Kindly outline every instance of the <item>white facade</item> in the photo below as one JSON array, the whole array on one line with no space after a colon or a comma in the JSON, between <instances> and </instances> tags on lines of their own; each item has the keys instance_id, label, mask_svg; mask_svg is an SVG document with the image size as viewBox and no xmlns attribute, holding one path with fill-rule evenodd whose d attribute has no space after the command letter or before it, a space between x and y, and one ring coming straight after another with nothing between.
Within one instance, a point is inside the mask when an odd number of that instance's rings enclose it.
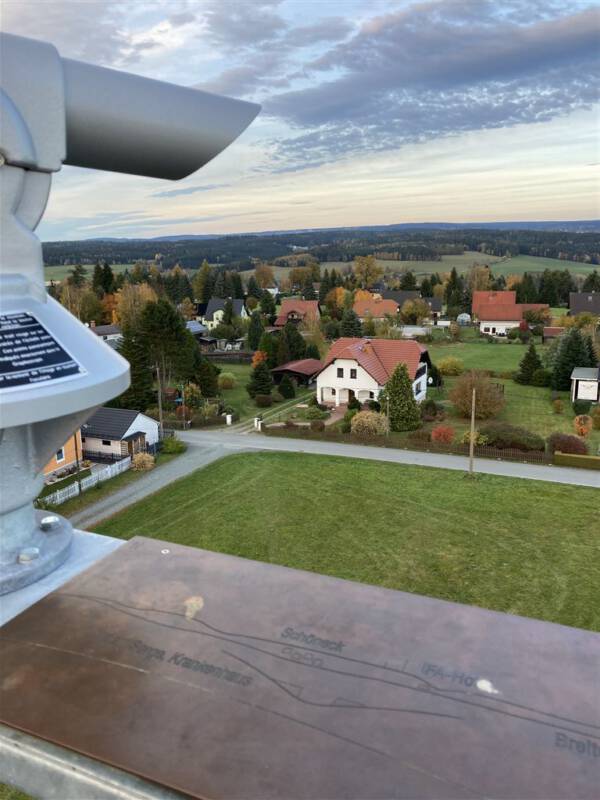
<instances>
[{"instance_id":1,"label":"white facade","mask_svg":"<svg viewBox=\"0 0 600 800\"><path fill-rule=\"evenodd\" d=\"M488 321L482 320L480 323L480 332L485 334L499 336L506 336L508 331L511 329L519 327L520 322L515 320L509 321Z\"/></svg>"},{"instance_id":2,"label":"white facade","mask_svg":"<svg viewBox=\"0 0 600 800\"><path fill-rule=\"evenodd\" d=\"M157 443L159 439L159 426L158 422L145 414L139 413L121 439L103 439L91 436L82 435L82 450L90 453L94 453L105 456L118 458L122 456L126 456L129 452L128 443L125 439L130 435L141 430L145 435L145 442L149 445L153 445Z\"/></svg>"},{"instance_id":3,"label":"white facade","mask_svg":"<svg viewBox=\"0 0 600 800\"><path fill-rule=\"evenodd\" d=\"M333 363L326 367L316 378L318 402L337 406L347 404L352 397L352 393L361 404L371 399L377 400L384 387L377 382L357 361L350 359L336 359ZM424 371L413 383L413 391L416 401L420 402L425 399L427 390L427 366L423 363Z\"/></svg>"},{"instance_id":4,"label":"white facade","mask_svg":"<svg viewBox=\"0 0 600 800\"><path fill-rule=\"evenodd\" d=\"M121 440L103 440L99 438L82 435L82 448L85 457L85 452L94 453L110 457L114 457L118 458L122 455L126 455L128 451L126 442L121 443Z\"/></svg>"},{"instance_id":5,"label":"white facade","mask_svg":"<svg viewBox=\"0 0 600 800\"><path fill-rule=\"evenodd\" d=\"M159 439L159 422L142 413L139 413L125 434L123 438L125 438L131 434L138 431L142 431L145 433L146 443L149 445L153 445L157 443Z\"/></svg>"},{"instance_id":6,"label":"white facade","mask_svg":"<svg viewBox=\"0 0 600 800\"><path fill-rule=\"evenodd\" d=\"M218 326L223 320L224 313L224 309L220 309L213 312L211 321L206 318L202 318L202 323L206 326L208 330L212 330ZM239 315L243 319L249 317L246 310L243 306Z\"/></svg>"}]
</instances>

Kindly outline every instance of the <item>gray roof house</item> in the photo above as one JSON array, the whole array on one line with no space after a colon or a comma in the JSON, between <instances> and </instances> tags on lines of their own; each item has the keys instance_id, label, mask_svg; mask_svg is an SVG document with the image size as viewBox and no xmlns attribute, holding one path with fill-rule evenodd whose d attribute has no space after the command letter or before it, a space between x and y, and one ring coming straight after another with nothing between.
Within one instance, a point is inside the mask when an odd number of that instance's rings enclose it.
<instances>
[{"instance_id":1,"label":"gray roof house","mask_svg":"<svg viewBox=\"0 0 600 800\"><path fill-rule=\"evenodd\" d=\"M572 316L584 312L589 312L595 315L600 315L600 292L571 292L569 295L569 314Z\"/></svg>"},{"instance_id":2,"label":"gray roof house","mask_svg":"<svg viewBox=\"0 0 600 800\"><path fill-rule=\"evenodd\" d=\"M225 306L227 299L213 297L210 299L203 317L202 322L210 328L214 327L221 322ZM233 307L234 316L243 317L248 317L243 299L236 298L231 300Z\"/></svg>"},{"instance_id":3,"label":"gray roof house","mask_svg":"<svg viewBox=\"0 0 600 800\"><path fill-rule=\"evenodd\" d=\"M405 302L414 300L420 298L420 291L396 290L385 290L380 293L382 298L384 299L394 300L398 305L400 309Z\"/></svg>"},{"instance_id":4,"label":"gray roof house","mask_svg":"<svg viewBox=\"0 0 600 800\"><path fill-rule=\"evenodd\" d=\"M159 439L159 425L157 421L147 415L135 410L101 407L81 426L81 433L83 454L85 458L102 461L109 460L117 460L139 452L146 452L148 445L151 449L156 445Z\"/></svg>"}]
</instances>

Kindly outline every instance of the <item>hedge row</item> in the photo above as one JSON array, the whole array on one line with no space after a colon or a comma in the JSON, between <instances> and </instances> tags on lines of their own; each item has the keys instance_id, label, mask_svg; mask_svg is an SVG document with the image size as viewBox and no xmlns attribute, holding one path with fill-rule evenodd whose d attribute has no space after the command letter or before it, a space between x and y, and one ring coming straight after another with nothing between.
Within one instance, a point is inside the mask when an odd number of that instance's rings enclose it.
<instances>
[{"instance_id":1,"label":"hedge row","mask_svg":"<svg viewBox=\"0 0 600 800\"><path fill-rule=\"evenodd\" d=\"M555 465L564 466L569 466L596 470L600 470L600 457L596 456L568 454L557 451L554 454L553 461Z\"/></svg>"}]
</instances>

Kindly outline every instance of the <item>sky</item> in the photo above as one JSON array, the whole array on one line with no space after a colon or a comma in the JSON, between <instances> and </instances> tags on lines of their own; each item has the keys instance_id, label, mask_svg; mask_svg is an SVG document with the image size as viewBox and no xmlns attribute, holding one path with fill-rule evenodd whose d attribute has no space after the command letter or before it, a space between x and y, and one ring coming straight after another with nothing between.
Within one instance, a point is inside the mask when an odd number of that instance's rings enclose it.
<instances>
[{"instance_id":1,"label":"sky","mask_svg":"<svg viewBox=\"0 0 600 800\"><path fill-rule=\"evenodd\" d=\"M175 182L65 167L54 178L50 202L38 232L43 240L219 233L435 221L462 222L593 219L600 217L600 100L599 96L600 6L583 0L430 0L172 0L140 1L2 0L2 30L53 42L63 56L260 103L263 111L239 139L196 174Z\"/></svg>"}]
</instances>

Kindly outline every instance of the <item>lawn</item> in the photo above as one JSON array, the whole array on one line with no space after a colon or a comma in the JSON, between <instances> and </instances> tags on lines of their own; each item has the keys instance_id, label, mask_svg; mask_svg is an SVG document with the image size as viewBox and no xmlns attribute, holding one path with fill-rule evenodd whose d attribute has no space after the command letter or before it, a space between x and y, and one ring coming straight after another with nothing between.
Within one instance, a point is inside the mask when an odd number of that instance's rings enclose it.
<instances>
[{"instance_id":1,"label":"lawn","mask_svg":"<svg viewBox=\"0 0 600 800\"><path fill-rule=\"evenodd\" d=\"M430 344L426 345L433 363L437 364L441 359L451 356L458 358L463 362L465 369L484 369L502 372L516 370L526 351L526 347L519 342L512 342L504 341L491 344L483 339L472 341L451 342L440 344ZM536 344L539 356L543 359L544 346Z\"/></svg>"},{"instance_id":2,"label":"lawn","mask_svg":"<svg viewBox=\"0 0 600 800\"><path fill-rule=\"evenodd\" d=\"M266 409L257 407L254 401L248 394L246 388L252 369L249 363L240 364L223 362L213 362L224 372L231 372L236 377L237 383L233 389L223 390L222 395L224 402L234 408L239 415L239 421L249 420L259 414L270 416L275 416L278 404ZM309 393L302 387L297 388L297 398L299 403L303 395Z\"/></svg>"},{"instance_id":3,"label":"lawn","mask_svg":"<svg viewBox=\"0 0 600 800\"><path fill-rule=\"evenodd\" d=\"M73 268L73 265L57 265L55 266L46 266L44 269L44 276L46 281L54 280L55 281L60 281L67 277ZM116 275L123 272L127 269L132 269L133 264L114 264L110 267ZM93 272L94 266L88 264L84 266L87 272L87 278L91 280Z\"/></svg>"},{"instance_id":4,"label":"lawn","mask_svg":"<svg viewBox=\"0 0 600 800\"><path fill-rule=\"evenodd\" d=\"M286 453L234 454L181 480L97 526L98 532L125 539L142 535L268 562L600 631L600 542L597 525L597 493L594 489L485 475L470 481L460 472L342 458Z\"/></svg>"},{"instance_id":5,"label":"lawn","mask_svg":"<svg viewBox=\"0 0 600 800\"><path fill-rule=\"evenodd\" d=\"M69 517L77 513L96 502L134 482L146 473L142 471L135 471L130 469L110 479L97 484L81 494L66 501L58 506L54 507L62 516ZM157 467L165 464L177 457L177 454L161 454L159 453L156 458L156 463Z\"/></svg>"}]
</instances>

